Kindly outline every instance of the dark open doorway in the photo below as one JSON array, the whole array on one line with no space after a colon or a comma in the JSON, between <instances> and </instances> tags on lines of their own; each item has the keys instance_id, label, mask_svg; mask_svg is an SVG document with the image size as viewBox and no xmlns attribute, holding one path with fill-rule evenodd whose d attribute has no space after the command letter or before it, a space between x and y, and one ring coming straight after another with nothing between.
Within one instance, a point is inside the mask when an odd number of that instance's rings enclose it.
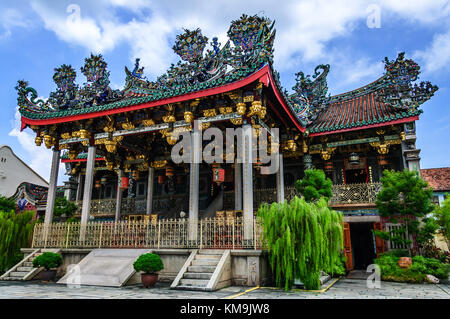
<instances>
[{"instance_id":1,"label":"dark open doorway","mask_svg":"<svg viewBox=\"0 0 450 319\"><path fill-rule=\"evenodd\" d=\"M345 180L346 184L365 183L367 182L367 172L363 169L352 169L350 170L346 170L345 173Z\"/></svg>"},{"instance_id":2,"label":"dark open doorway","mask_svg":"<svg viewBox=\"0 0 450 319\"><path fill-rule=\"evenodd\" d=\"M363 270L367 269L367 265L373 264L373 259L376 258L374 242L372 228L373 230L373 223L350 223L350 231L353 257L354 269L358 269Z\"/></svg>"}]
</instances>

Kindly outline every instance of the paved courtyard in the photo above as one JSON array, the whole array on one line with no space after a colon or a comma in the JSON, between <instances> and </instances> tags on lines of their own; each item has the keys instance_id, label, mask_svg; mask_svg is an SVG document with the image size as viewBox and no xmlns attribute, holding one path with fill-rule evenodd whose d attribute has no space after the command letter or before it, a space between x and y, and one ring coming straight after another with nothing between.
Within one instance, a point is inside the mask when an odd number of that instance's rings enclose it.
<instances>
[{"instance_id":1,"label":"paved courtyard","mask_svg":"<svg viewBox=\"0 0 450 319\"><path fill-rule=\"evenodd\" d=\"M90 298L97 299L137 299L141 298L152 299L279 299L394 299L402 298L409 299L450 299L450 285L446 284L435 285L431 284L410 284L382 282L380 289L368 289L365 280L360 280L343 278L336 282L324 292L308 292L297 290L286 292L282 290L273 288L262 288L252 289L248 287L230 287L214 292L206 292L175 290L170 290L167 284L157 284L154 288L144 289L139 286L132 286L120 288L85 286L79 288L51 283L42 283L37 281L27 282L0 282L0 299L75 299L79 298L86 299ZM322 288L330 286L330 282Z\"/></svg>"}]
</instances>

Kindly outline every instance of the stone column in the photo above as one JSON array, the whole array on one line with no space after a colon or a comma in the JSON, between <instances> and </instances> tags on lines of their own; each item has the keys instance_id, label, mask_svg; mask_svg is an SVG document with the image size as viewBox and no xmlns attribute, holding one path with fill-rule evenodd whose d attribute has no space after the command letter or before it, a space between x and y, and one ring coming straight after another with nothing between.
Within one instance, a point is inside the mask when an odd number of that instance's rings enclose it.
<instances>
[{"instance_id":1,"label":"stone column","mask_svg":"<svg viewBox=\"0 0 450 319\"><path fill-rule=\"evenodd\" d=\"M83 241L85 237L85 231L86 225L89 219L90 213L90 209L91 199L93 187L94 173L94 169L96 154L96 146L92 145L88 147L88 152L86 166L86 172L84 188L83 200L81 218L80 240Z\"/></svg>"},{"instance_id":2,"label":"stone column","mask_svg":"<svg viewBox=\"0 0 450 319\"><path fill-rule=\"evenodd\" d=\"M151 166L148 170L148 176L147 193L146 212L146 214L151 214L152 212L153 193L154 191L154 183L155 169L152 167Z\"/></svg>"},{"instance_id":3,"label":"stone column","mask_svg":"<svg viewBox=\"0 0 450 319\"><path fill-rule=\"evenodd\" d=\"M253 167L252 158L253 160L252 151L252 126L249 124L244 124L242 133L243 153L242 173L243 179L243 213L244 235L244 243L251 244L253 239Z\"/></svg>"},{"instance_id":4,"label":"stone column","mask_svg":"<svg viewBox=\"0 0 450 319\"><path fill-rule=\"evenodd\" d=\"M82 178L85 176L81 174L81 171L78 175L77 182L78 180L77 191L76 200L77 202L82 200L82 191L84 179Z\"/></svg>"},{"instance_id":5,"label":"stone column","mask_svg":"<svg viewBox=\"0 0 450 319\"><path fill-rule=\"evenodd\" d=\"M283 157L282 153L277 154L278 168L276 175L277 189L277 202L280 203L284 202L285 198L284 183L284 174L283 161Z\"/></svg>"},{"instance_id":6,"label":"stone column","mask_svg":"<svg viewBox=\"0 0 450 319\"><path fill-rule=\"evenodd\" d=\"M235 210L242 210L242 164L240 163L235 163L234 178L234 183L235 187L234 191L235 199Z\"/></svg>"},{"instance_id":7,"label":"stone column","mask_svg":"<svg viewBox=\"0 0 450 319\"><path fill-rule=\"evenodd\" d=\"M56 196L56 192L58 176L60 157L60 151L54 148L52 154L52 160L50 176L49 187L46 206L44 224L48 225L52 223L54 210L54 205Z\"/></svg>"},{"instance_id":8,"label":"stone column","mask_svg":"<svg viewBox=\"0 0 450 319\"><path fill-rule=\"evenodd\" d=\"M188 237L191 242L196 242L198 238L198 218L199 184L199 164L201 160L201 132L195 128L191 135L191 145L190 172L189 195L189 228Z\"/></svg>"},{"instance_id":9,"label":"stone column","mask_svg":"<svg viewBox=\"0 0 450 319\"><path fill-rule=\"evenodd\" d=\"M404 167L411 171L416 170L420 173L420 157L419 155L421 150L416 148L416 131L415 122L410 123L404 123L404 131L405 135L404 139L401 144L404 161Z\"/></svg>"},{"instance_id":10,"label":"stone column","mask_svg":"<svg viewBox=\"0 0 450 319\"><path fill-rule=\"evenodd\" d=\"M124 175L122 169L119 169L118 174L117 190L116 195L116 199L115 216L115 220L116 222L120 221L121 213L122 195L123 191L121 187L121 180Z\"/></svg>"}]
</instances>

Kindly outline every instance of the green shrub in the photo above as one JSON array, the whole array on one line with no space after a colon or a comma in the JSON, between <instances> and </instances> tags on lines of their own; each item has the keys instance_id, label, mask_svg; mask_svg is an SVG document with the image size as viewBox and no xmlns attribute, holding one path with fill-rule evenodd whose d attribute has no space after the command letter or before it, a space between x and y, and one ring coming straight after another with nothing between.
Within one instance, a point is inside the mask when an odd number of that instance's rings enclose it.
<instances>
[{"instance_id":1,"label":"green shrub","mask_svg":"<svg viewBox=\"0 0 450 319\"><path fill-rule=\"evenodd\" d=\"M137 260L133 263L134 269L137 271L141 271L145 273L154 273L164 269L164 266L162 261L159 255L150 253L140 255Z\"/></svg>"},{"instance_id":2,"label":"green shrub","mask_svg":"<svg viewBox=\"0 0 450 319\"><path fill-rule=\"evenodd\" d=\"M416 256L412 258L412 264L410 268L402 268L398 265L399 257L394 254L382 254L379 258L375 259L375 263L380 267L382 280L399 282L420 283L424 282L425 278L429 274L441 279L446 279L450 270L449 265L442 263L438 260L433 258L426 258L422 256Z\"/></svg>"},{"instance_id":3,"label":"green shrub","mask_svg":"<svg viewBox=\"0 0 450 319\"><path fill-rule=\"evenodd\" d=\"M33 260L33 267L37 268L39 267L43 267L47 270L51 270L50 269L59 267L62 263L62 258L59 254L51 252L46 252L41 255L37 257Z\"/></svg>"}]
</instances>

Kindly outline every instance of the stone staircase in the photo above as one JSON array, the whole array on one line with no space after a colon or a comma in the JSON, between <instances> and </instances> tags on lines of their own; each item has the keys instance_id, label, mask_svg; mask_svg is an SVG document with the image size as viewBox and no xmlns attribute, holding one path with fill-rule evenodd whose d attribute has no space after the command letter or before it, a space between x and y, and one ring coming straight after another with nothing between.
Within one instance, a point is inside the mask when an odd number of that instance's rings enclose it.
<instances>
[{"instance_id":1,"label":"stone staircase","mask_svg":"<svg viewBox=\"0 0 450 319\"><path fill-rule=\"evenodd\" d=\"M224 287L231 284L231 259L229 250L209 250L193 251L175 279L171 285L171 289L195 290L206 291L213 291Z\"/></svg>"},{"instance_id":2,"label":"stone staircase","mask_svg":"<svg viewBox=\"0 0 450 319\"><path fill-rule=\"evenodd\" d=\"M35 268L33 267L32 263L35 258L43 253L40 249L37 249L23 259L23 260L13 267L0 277L0 280L8 280L13 281L11 280L20 281L31 280L36 274L43 269Z\"/></svg>"}]
</instances>

